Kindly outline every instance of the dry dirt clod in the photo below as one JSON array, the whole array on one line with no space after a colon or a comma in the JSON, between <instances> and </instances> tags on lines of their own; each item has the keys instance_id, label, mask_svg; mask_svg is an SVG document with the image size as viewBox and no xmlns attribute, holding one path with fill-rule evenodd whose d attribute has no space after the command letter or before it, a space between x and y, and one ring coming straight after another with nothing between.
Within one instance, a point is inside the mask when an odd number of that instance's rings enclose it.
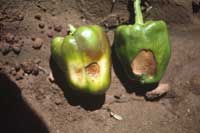
<instances>
[{"instance_id":1,"label":"dry dirt clod","mask_svg":"<svg viewBox=\"0 0 200 133\"><path fill-rule=\"evenodd\" d=\"M47 34L48 37L51 38L53 37L53 32L51 31L50 30Z\"/></svg>"},{"instance_id":2,"label":"dry dirt clod","mask_svg":"<svg viewBox=\"0 0 200 133\"><path fill-rule=\"evenodd\" d=\"M37 26L40 26L38 27L42 29L46 26L45 25L44 23L41 23Z\"/></svg>"},{"instance_id":3,"label":"dry dirt clod","mask_svg":"<svg viewBox=\"0 0 200 133\"><path fill-rule=\"evenodd\" d=\"M23 63L22 62L21 66L24 72L24 73L29 74L31 74L33 70L33 66L31 62L29 61L27 61Z\"/></svg>"},{"instance_id":4,"label":"dry dirt clod","mask_svg":"<svg viewBox=\"0 0 200 133\"><path fill-rule=\"evenodd\" d=\"M3 55L7 55L11 50L10 44L6 43L4 43L1 48L1 51Z\"/></svg>"},{"instance_id":5,"label":"dry dirt clod","mask_svg":"<svg viewBox=\"0 0 200 133\"><path fill-rule=\"evenodd\" d=\"M52 16L56 16L56 11L54 9L51 13Z\"/></svg>"},{"instance_id":6,"label":"dry dirt clod","mask_svg":"<svg viewBox=\"0 0 200 133\"><path fill-rule=\"evenodd\" d=\"M19 14L18 16L18 20L21 21L24 19L24 15L23 14Z\"/></svg>"},{"instance_id":7,"label":"dry dirt clod","mask_svg":"<svg viewBox=\"0 0 200 133\"><path fill-rule=\"evenodd\" d=\"M60 98L56 98L55 100L55 104L58 105L62 104L62 100Z\"/></svg>"},{"instance_id":8,"label":"dry dirt clod","mask_svg":"<svg viewBox=\"0 0 200 133\"><path fill-rule=\"evenodd\" d=\"M21 68L19 63L16 62L14 65L15 70L17 73L20 69Z\"/></svg>"},{"instance_id":9,"label":"dry dirt clod","mask_svg":"<svg viewBox=\"0 0 200 133\"><path fill-rule=\"evenodd\" d=\"M35 37L31 37L31 40L34 41L35 41L36 38Z\"/></svg>"},{"instance_id":10,"label":"dry dirt clod","mask_svg":"<svg viewBox=\"0 0 200 133\"><path fill-rule=\"evenodd\" d=\"M41 60L37 58L38 59L35 59L33 60L34 64L40 64L41 62Z\"/></svg>"},{"instance_id":11,"label":"dry dirt clod","mask_svg":"<svg viewBox=\"0 0 200 133\"><path fill-rule=\"evenodd\" d=\"M18 80L22 80L23 78L23 73L24 72L20 71L16 74L15 79Z\"/></svg>"},{"instance_id":12,"label":"dry dirt clod","mask_svg":"<svg viewBox=\"0 0 200 133\"><path fill-rule=\"evenodd\" d=\"M12 33L8 33L5 35L5 39L7 43L13 43L15 39L15 37Z\"/></svg>"},{"instance_id":13,"label":"dry dirt clod","mask_svg":"<svg viewBox=\"0 0 200 133\"><path fill-rule=\"evenodd\" d=\"M191 78L193 79L190 80L191 89L191 92L196 95L200 95L200 77L199 76L195 76Z\"/></svg>"},{"instance_id":14,"label":"dry dirt clod","mask_svg":"<svg viewBox=\"0 0 200 133\"><path fill-rule=\"evenodd\" d=\"M16 73L15 68L11 68L11 69L9 73L14 76L16 75Z\"/></svg>"},{"instance_id":15,"label":"dry dirt clod","mask_svg":"<svg viewBox=\"0 0 200 133\"><path fill-rule=\"evenodd\" d=\"M62 26L60 25L56 25L55 24L54 29L56 32L61 32L62 28Z\"/></svg>"},{"instance_id":16,"label":"dry dirt clod","mask_svg":"<svg viewBox=\"0 0 200 133\"><path fill-rule=\"evenodd\" d=\"M21 47L16 45L13 45L12 48L13 52L18 55L21 51Z\"/></svg>"},{"instance_id":17,"label":"dry dirt clod","mask_svg":"<svg viewBox=\"0 0 200 133\"><path fill-rule=\"evenodd\" d=\"M43 44L43 40L40 38L36 38L33 44L32 48L37 49L37 50L41 48Z\"/></svg>"},{"instance_id":18,"label":"dry dirt clod","mask_svg":"<svg viewBox=\"0 0 200 133\"><path fill-rule=\"evenodd\" d=\"M37 20L41 20L41 16L42 15L39 14L35 15L34 19L35 18Z\"/></svg>"},{"instance_id":19,"label":"dry dirt clod","mask_svg":"<svg viewBox=\"0 0 200 133\"><path fill-rule=\"evenodd\" d=\"M39 74L39 68L35 65L34 65L32 70L32 74L36 76Z\"/></svg>"}]
</instances>

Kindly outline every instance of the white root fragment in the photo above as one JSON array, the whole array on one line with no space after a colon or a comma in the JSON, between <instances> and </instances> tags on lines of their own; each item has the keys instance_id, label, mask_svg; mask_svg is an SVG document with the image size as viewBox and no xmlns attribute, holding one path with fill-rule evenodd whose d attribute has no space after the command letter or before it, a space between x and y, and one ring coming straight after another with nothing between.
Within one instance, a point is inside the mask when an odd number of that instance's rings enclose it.
<instances>
[{"instance_id":1,"label":"white root fragment","mask_svg":"<svg viewBox=\"0 0 200 133\"><path fill-rule=\"evenodd\" d=\"M51 83L53 83L55 80L53 76L52 72L50 72L48 78Z\"/></svg>"},{"instance_id":2,"label":"white root fragment","mask_svg":"<svg viewBox=\"0 0 200 133\"><path fill-rule=\"evenodd\" d=\"M38 69L45 73L48 73L48 71L44 68L38 65L37 67L40 68Z\"/></svg>"},{"instance_id":3,"label":"white root fragment","mask_svg":"<svg viewBox=\"0 0 200 133\"><path fill-rule=\"evenodd\" d=\"M151 6L147 8L146 11L147 12L148 12L154 7Z\"/></svg>"},{"instance_id":4,"label":"white root fragment","mask_svg":"<svg viewBox=\"0 0 200 133\"><path fill-rule=\"evenodd\" d=\"M121 121L122 120L124 119L119 115L112 112L110 112L110 115L117 120Z\"/></svg>"}]
</instances>

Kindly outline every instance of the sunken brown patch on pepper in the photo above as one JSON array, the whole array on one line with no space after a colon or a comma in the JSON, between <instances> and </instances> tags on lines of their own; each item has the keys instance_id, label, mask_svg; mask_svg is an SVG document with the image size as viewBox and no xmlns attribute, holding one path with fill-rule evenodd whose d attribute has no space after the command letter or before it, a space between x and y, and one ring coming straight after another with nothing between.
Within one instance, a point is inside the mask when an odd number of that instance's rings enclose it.
<instances>
[{"instance_id":1,"label":"sunken brown patch on pepper","mask_svg":"<svg viewBox=\"0 0 200 133\"><path fill-rule=\"evenodd\" d=\"M97 76L99 74L100 70L100 68L98 64L96 63L93 63L89 64L89 65L85 67L86 73L92 76Z\"/></svg>"},{"instance_id":2,"label":"sunken brown patch on pepper","mask_svg":"<svg viewBox=\"0 0 200 133\"><path fill-rule=\"evenodd\" d=\"M141 50L138 54L134 59L131 64L132 72L135 74L140 75L144 74L151 75L151 76L155 74L156 72L156 61L154 56L152 52L148 50Z\"/></svg>"},{"instance_id":3,"label":"sunken brown patch on pepper","mask_svg":"<svg viewBox=\"0 0 200 133\"><path fill-rule=\"evenodd\" d=\"M91 58L92 59L99 60L102 56L103 52L101 51L96 51L98 52L94 51L96 52L88 50L86 52L87 56Z\"/></svg>"}]
</instances>

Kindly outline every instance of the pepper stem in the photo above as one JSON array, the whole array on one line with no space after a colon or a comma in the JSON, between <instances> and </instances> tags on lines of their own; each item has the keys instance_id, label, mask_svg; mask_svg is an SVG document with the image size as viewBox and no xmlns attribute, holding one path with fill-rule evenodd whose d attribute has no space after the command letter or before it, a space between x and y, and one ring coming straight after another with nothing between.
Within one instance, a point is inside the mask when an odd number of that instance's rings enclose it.
<instances>
[{"instance_id":1,"label":"pepper stem","mask_svg":"<svg viewBox=\"0 0 200 133\"><path fill-rule=\"evenodd\" d=\"M138 24L144 24L143 19L143 17L140 4L141 4L141 0L135 0L134 3L135 17L135 23Z\"/></svg>"},{"instance_id":2,"label":"pepper stem","mask_svg":"<svg viewBox=\"0 0 200 133\"><path fill-rule=\"evenodd\" d=\"M69 30L71 35L72 34L76 31L76 29L72 24L68 24Z\"/></svg>"}]
</instances>

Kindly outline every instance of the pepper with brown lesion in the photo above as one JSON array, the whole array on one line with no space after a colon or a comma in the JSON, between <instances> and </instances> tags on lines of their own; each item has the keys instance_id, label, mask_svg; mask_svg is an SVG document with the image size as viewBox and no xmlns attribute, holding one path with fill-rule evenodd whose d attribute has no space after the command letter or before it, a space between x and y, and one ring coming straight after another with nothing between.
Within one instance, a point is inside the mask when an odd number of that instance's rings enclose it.
<instances>
[{"instance_id":1,"label":"pepper with brown lesion","mask_svg":"<svg viewBox=\"0 0 200 133\"><path fill-rule=\"evenodd\" d=\"M69 25L70 29L70 34L65 37L56 37L52 40L51 49L53 59L64 73L66 77L66 82L74 89L84 92L92 94L100 94L105 92L109 88L111 79L111 54L109 41L104 31L101 27L96 25L86 26L82 26L76 29L71 25Z\"/></svg>"},{"instance_id":2,"label":"pepper with brown lesion","mask_svg":"<svg viewBox=\"0 0 200 133\"><path fill-rule=\"evenodd\" d=\"M171 46L169 38L167 26L165 22L161 20L157 21L151 21L144 22L140 6L141 6L141 0L134 0L135 16L135 24L125 25L118 26L115 32L114 47L115 52L125 71L125 73L129 79L138 81L142 84L154 84L159 82L163 76L167 67L171 54ZM166 92L168 86L164 85L158 86L157 91L148 92L148 96L152 96L153 94L157 95L161 95L165 92L160 90L165 90Z\"/></svg>"}]
</instances>

